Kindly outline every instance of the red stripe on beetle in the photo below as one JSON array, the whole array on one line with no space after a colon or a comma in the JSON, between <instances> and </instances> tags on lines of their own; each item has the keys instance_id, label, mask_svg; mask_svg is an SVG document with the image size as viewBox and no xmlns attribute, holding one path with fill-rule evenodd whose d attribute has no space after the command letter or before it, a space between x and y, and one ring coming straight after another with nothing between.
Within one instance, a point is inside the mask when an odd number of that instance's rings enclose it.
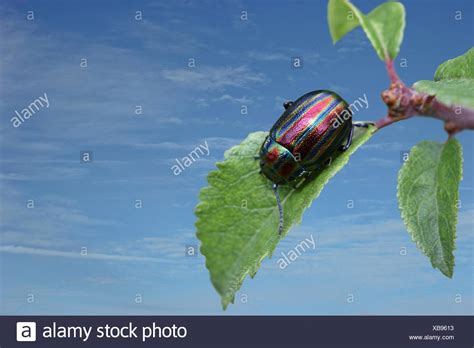
<instances>
[{"instance_id":1,"label":"red stripe on beetle","mask_svg":"<svg viewBox=\"0 0 474 348\"><path fill-rule=\"evenodd\" d=\"M307 155L311 153L314 148L319 148L323 137L332 127L332 123L336 113L335 110L339 109L339 104L335 109L331 110L329 115L316 127L309 133L304 136L305 141L298 143L293 150L293 153L299 153L302 160L306 159ZM325 147L318 150L319 154L320 153L324 152ZM311 139L318 139L318 142L311 141ZM316 157L311 159L318 159ZM338 133L336 128L336 133Z\"/></svg>"},{"instance_id":2,"label":"red stripe on beetle","mask_svg":"<svg viewBox=\"0 0 474 348\"><path fill-rule=\"evenodd\" d=\"M333 96L329 95L329 96L316 103L308 110L297 120L295 120L294 124L284 133L280 137L279 143L287 144L291 144L300 134L303 131L317 119L322 110L323 110L334 100Z\"/></svg>"}]
</instances>

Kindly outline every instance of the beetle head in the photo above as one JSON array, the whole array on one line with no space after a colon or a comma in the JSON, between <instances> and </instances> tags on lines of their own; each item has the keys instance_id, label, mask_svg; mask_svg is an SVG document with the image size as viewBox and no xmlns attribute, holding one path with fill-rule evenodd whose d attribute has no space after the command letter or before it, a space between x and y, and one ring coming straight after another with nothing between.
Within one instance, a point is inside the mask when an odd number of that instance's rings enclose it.
<instances>
[{"instance_id":1,"label":"beetle head","mask_svg":"<svg viewBox=\"0 0 474 348\"><path fill-rule=\"evenodd\" d=\"M276 184L280 184L287 183L296 179L304 172L304 168L299 164L297 160L290 151L278 143L268 135L261 147L259 156L261 172L271 181Z\"/></svg>"}]
</instances>

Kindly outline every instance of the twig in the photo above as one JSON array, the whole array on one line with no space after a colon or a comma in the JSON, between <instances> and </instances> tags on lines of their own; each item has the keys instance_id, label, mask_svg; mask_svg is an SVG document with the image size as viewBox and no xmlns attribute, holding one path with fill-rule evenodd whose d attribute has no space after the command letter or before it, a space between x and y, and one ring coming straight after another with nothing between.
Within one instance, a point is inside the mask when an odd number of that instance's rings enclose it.
<instances>
[{"instance_id":1,"label":"twig","mask_svg":"<svg viewBox=\"0 0 474 348\"><path fill-rule=\"evenodd\" d=\"M375 126L379 129L401 120L407 119L413 116L417 115L436 118L441 120L445 123L444 127L447 132L451 136L465 129L474 129L474 110L460 106L449 106L436 99L436 96L416 91L413 87L407 87L397 75L392 59L386 59L386 67L391 83L390 87L382 93L382 99L388 107L388 114L383 118L376 121Z\"/></svg>"}]
</instances>

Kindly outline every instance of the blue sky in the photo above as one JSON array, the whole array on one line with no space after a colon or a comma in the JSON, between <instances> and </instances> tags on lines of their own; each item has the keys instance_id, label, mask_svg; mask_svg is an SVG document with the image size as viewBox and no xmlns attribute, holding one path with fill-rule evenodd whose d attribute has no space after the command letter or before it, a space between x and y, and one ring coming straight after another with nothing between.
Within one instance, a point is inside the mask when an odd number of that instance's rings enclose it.
<instances>
[{"instance_id":1,"label":"blue sky","mask_svg":"<svg viewBox=\"0 0 474 348\"><path fill-rule=\"evenodd\" d=\"M229 146L239 143L251 131L268 130L282 112L282 102L316 89L333 89L350 102L366 94L370 107L355 114L355 120L375 120L386 113L379 93L389 85L384 68L359 28L333 47L326 22L326 1L141 1L134 4L115 1L2 1L0 8L0 97L1 314L221 314L220 299L210 283L203 256L185 257L185 245L196 245L193 211L199 191L206 183L206 176ZM253 280L247 279L226 314L473 314L473 257L474 169L472 133L458 135L464 149L464 178L460 189L461 205L458 229L454 279L444 278L414 246L400 219L396 198L396 179L400 164L400 154L422 140L446 140L441 122L420 118L387 127L356 153L306 212L302 224L292 230ZM473 3L467 0L406 2L407 26L397 65L403 57L409 66L397 70L407 85L422 79L431 79L438 64L471 48ZM279 270L276 257L312 235L317 249L305 253L284 270ZM11 117L46 92L50 105L41 109L17 128L12 127ZM173 175L172 164L206 141L210 151L177 176ZM354 1L365 13L377 5L377 1ZM80 151L93 151L92 163L79 162ZM300 57L304 63L301 69L291 68L291 57ZM25 20L29 10L34 12L34 20ZM246 21L239 20L243 10L249 14ZM136 11L142 11L143 20L136 21ZM142 106L143 114L135 115L136 106ZM195 59L195 68L188 68L189 59ZM242 104L248 108L248 114L241 115ZM34 200L34 209L27 208L28 200ZM462 20L455 20L456 11L461 11ZM135 208L136 200L141 200L143 208ZM85 57L88 67L79 66ZM354 208L346 207L352 199ZM88 256L80 255L86 247Z\"/></svg>"}]
</instances>

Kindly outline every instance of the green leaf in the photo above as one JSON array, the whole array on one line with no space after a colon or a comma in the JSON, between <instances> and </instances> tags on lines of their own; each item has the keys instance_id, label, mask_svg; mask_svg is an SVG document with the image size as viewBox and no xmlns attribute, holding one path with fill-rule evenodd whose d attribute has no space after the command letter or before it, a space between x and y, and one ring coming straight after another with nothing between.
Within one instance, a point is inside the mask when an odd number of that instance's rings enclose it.
<instances>
[{"instance_id":1,"label":"green leaf","mask_svg":"<svg viewBox=\"0 0 474 348\"><path fill-rule=\"evenodd\" d=\"M403 35L405 24L405 11L403 5L398 2L389 2L382 4L366 15L359 11L357 7L347 0L329 0L328 7L328 20L330 32L334 44L352 30L360 25L363 29L375 50L381 60L391 59L395 59L398 54L401 43L403 39Z\"/></svg>"},{"instance_id":2,"label":"green leaf","mask_svg":"<svg viewBox=\"0 0 474 348\"><path fill-rule=\"evenodd\" d=\"M398 180L398 199L402 217L412 238L423 253L430 258L432 266L439 269L445 275L451 278L453 274L454 262L455 235L457 220L457 209L459 184L462 177L462 149L460 143L454 138L444 143L440 143L429 141L422 142L412 148L407 162L405 162L399 173Z\"/></svg>"},{"instance_id":3,"label":"green leaf","mask_svg":"<svg viewBox=\"0 0 474 348\"><path fill-rule=\"evenodd\" d=\"M259 173L259 163L255 158L267 134L266 132L256 132L250 134L242 143L224 152L225 161L216 164L218 170L210 172L208 176L209 186L202 189L199 196L200 201L195 210L196 217L197 236L201 243L201 252L206 258L206 265L209 270L212 282L217 291L221 295L223 308L234 301L235 292L240 288L246 275L254 276L264 258L271 255L280 239L278 232L279 215L274 194L271 188L272 183ZM305 181L296 189L282 185L278 189L284 209L284 226L282 237L286 235L291 226L300 222L304 211L319 194L329 179L337 173L347 162L351 154L371 137L376 127L371 126L367 128L356 128L352 145L347 151L338 154L333 158L332 163L313 178Z\"/></svg>"},{"instance_id":4,"label":"green leaf","mask_svg":"<svg viewBox=\"0 0 474 348\"><path fill-rule=\"evenodd\" d=\"M464 54L455 58L449 60L439 65L436 71L434 80L437 81L449 79L454 79L465 78L474 79L474 48L472 48Z\"/></svg>"},{"instance_id":5,"label":"green leaf","mask_svg":"<svg viewBox=\"0 0 474 348\"><path fill-rule=\"evenodd\" d=\"M448 105L453 105L462 106L470 108L474 108L474 47L467 52L460 56L442 63L437 69L435 74L434 81L423 80L415 83L414 86L417 91L423 92L431 95L435 95L438 100Z\"/></svg>"},{"instance_id":6,"label":"green leaf","mask_svg":"<svg viewBox=\"0 0 474 348\"><path fill-rule=\"evenodd\" d=\"M330 33L334 44L347 34L360 25L359 19L362 15L359 10L352 5L349 1L341 0L329 0L328 5L328 21Z\"/></svg>"},{"instance_id":7,"label":"green leaf","mask_svg":"<svg viewBox=\"0 0 474 348\"><path fill-rule=\"evenodd\" d=\"M447 105L451 105L462 106L470 108L474 108L474 80L470 79L457 79L455 80L445 80L437 82L424 80L422 81L418 81L414 86L417 91L426 93L430 95L435 95L437 99Z\"/></svg>"}]
</instances>

